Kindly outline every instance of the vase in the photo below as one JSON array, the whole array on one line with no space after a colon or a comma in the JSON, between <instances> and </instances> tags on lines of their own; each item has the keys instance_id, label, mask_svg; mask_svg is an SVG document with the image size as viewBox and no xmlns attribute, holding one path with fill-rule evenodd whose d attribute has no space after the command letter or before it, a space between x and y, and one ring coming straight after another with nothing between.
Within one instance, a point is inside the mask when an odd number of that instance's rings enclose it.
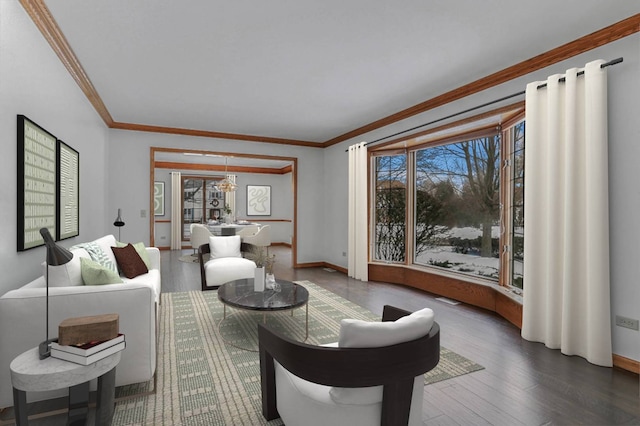
<instances>
[{"instance_id":1,"label":"vase","mask_svg":"<svg viewBox=\"0 0 640 426\"><path fill-rule=\"evenodd\" d=\"M265 277L265 288L270 290L274 289L276 282L274 274L270 273L267 273Z\"/></svg>"},{"instance_id":2,"label":"vase","mask_svg":"<svg viewBox=\"0 0 640 426\"><path fill-rule=\"evenodd\" d=\"M225 222L226 224L230 224L234 222L233 221L231 214L227 214L229 215L225 215Z\"/></svg>"},{"instance_id":3,"label":"vase","mask_svg":"<svg viewBox=\"0 0 640 426\"><path fill-rule=\"evenodd\" d=\"M254 291L259 292L263 292L265 289L265 268L263 267L257 267L254 271Z\"/></svg>"}]
</instances>

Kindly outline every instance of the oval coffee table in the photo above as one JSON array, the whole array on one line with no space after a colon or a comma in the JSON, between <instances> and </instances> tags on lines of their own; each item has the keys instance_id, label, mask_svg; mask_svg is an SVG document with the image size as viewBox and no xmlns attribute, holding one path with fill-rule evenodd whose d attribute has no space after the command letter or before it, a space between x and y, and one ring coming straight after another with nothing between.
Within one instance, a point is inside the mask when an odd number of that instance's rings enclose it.
<instances>
[{"instance_id":1,"label":"oval coffee table","mask_svg":"<svg viewBox=\"0 0 640 426\"><path fill-rule=\"evenodd\" d=\"M270 312L291 310L291 317L295 309L306 305L305 320L305 333L304 342L308 337L308 304L309 294L307 289L301 285L289 281L278 279L275 281L281 286L279 291L267 289L261 292L254 291L254 280L251 278L232 281L224 284L219 287L217 292L218 298L222 303L224 308L223 318L218 325L219 331L223 322L228 318L226 311L227 306L246 311L261 312L263 323L266 323L266 314ZM233 346L250 351L257 351L257 349L242 347L230 341L221 333L222 338Z\"/></svg>"}]
</instances>

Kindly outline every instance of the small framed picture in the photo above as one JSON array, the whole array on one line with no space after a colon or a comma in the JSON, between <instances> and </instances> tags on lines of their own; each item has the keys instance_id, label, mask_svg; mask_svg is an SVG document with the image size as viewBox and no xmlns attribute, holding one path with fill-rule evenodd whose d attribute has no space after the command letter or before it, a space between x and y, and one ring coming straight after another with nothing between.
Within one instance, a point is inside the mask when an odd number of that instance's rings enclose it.
<instances>
[{"instance_id":1,"label":"small framed picture","mask_svg":"<svg viewBox=\"0 0 640 426\"><path fill-rule=\"evenodd\" d=\"M154 182L154 216L164 216L164 182Z\"/></svg>"},{"instance_id":2,"label":"small framed picture","mask_svg":"<svg viewBox=\"0 0 640 426\"><path fill-rule=\"evenodd\" d=\"M271 216L271 186L263 185L247 185L247 216Z\"/></svg>"}]
</instances>

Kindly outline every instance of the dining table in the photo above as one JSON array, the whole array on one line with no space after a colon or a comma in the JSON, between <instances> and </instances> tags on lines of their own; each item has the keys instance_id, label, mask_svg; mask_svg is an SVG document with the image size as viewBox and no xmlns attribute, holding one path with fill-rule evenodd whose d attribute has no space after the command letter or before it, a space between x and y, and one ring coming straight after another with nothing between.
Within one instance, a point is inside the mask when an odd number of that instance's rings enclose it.
<instances>
[{"instance_id":1,"label":"dining table","mask_svg":"<svg viewBox=\"0 0 640 426\"><path fill-rule=\"evenodd\" d=\"M236 232L248 226L262 226L258 223L254 223L246 221L239 221L234 223L212 222L207 224L208 229L212 232L213 235L229 236L237 234Z\"/></svg>"}]
</instances>

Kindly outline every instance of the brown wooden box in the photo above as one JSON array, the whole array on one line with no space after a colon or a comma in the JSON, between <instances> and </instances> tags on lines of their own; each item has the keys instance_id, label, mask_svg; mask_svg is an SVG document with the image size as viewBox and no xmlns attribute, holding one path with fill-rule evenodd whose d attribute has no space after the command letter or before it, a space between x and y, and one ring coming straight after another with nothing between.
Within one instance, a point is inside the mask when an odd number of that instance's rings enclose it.
<instances>
[{"instance_id":1,"label":"brown wooden box","mask_svg":"<svg viewBox=\"0 0 640 426\"><path fill-rule=\"evenodd\" d=\"M109 340L118 336L119 330L119 314L103 314L105 315L89 316L64 319L59 325L59 330L58 343L61 345L73 345L96 341Z\"/></svg>"}]
</instances>

